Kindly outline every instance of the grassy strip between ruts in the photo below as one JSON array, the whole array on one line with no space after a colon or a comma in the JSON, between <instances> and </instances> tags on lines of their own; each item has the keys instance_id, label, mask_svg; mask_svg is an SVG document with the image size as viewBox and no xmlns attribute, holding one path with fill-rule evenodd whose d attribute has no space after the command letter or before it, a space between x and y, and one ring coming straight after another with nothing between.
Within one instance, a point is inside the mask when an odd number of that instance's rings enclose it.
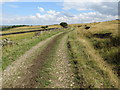
<instances>
[{"instance_id":1,"label":"grassy strip between ruts","mask_svg":"<svg viewBox=\"0 0 120 90\"><path fill-rule=\"evenodd\" d=\"M3 55L2 58L2 69L4 70L10 63L14 61L28 50L32 47L34 46L41 41L47 39L45 38L51 37L51 36L63 31L64 30L53 30L55 31L45 32L44 35L42 35L32 38L28 38L24 40L23 38L19 41L22 41L17 44L13 45L12 46L8 45L2 48Z\"/></svg>"},{"instance_id":2,"label":"grassy strip between ruts","mask_svg":"<svg viewBox=\"0 0 120 90\"><path fill-rule=\"evenodd\" d=\"M86 48L77 38L76 31L74 31L74 33L73 31L69 37L68 42L68 46L69 52L71 56L71 62L73 66L73 70L75 74L75 82L77 83L77 87L84 88L116 88L118 87L114 85L110 80L109 76L107 72L102 70L101 69L98 64L101 64L96 62L95 62L92 57L88 54L85 52L87 52L85 48Z\"/></svg>"}]
</instances>

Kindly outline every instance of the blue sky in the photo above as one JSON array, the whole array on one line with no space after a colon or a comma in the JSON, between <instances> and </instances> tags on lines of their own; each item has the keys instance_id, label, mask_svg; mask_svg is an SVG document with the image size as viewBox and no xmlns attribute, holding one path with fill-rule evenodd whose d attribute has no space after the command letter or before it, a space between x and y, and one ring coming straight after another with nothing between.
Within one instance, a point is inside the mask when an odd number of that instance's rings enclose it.
<instances>
[{"instance_id":1,"label":"blue sky","mask_svg":"<svg viewBox=\"0 0 120 90\"><path fill-rule=\"evenodd\" d=\"M35 25L52 24L59 23L63 21L65 21L69 23L85 23L99 21L112 20L117 18L117 3L110 2L106 3L102 2L103 3L98 3L92 2L88 4L87 3L87 2L80 3L74 2L7 2L2 4L2 20L3 24L31 24Z\"/></svg>"},{"instance_id":2,"label":"blue sky","mask_svg":"<svg viewBox=\"0 0 120 90\"><path fill-rule=\"evenodd\" d=\"M20 16L27 15L34 15L34 13L38 13L40 11L36 8L39 7L41 7L48 11L49 10L53 10L61 12L62 11L75 14L78 14L86 12L95 12L92 10L78 11L74 9L67 10L61 9L63 8L62 4L64 3L60 2L8 2L4 4L3 3L2 9L3 7L3 14L10 15L11 13L12 17L14 15L22 15ZM45 14L43 13L45 12L41 13L41 14Z\"/></svg>"},{"instance_id":3,"label":"blue sky","mask_svg":"<svg viewBox=\"0 0 120 90\"><path fill-rule=\"evenodd\" d=\"M53 9L51 10L61 11L62 5L61 7L61 3L49 2L50 3L46 2L9 2L11 3L7 3L3 4L3 9L4 13L9 13L15 15L13 14L26 15L34 15L32 14L36 13L40 11L36 8L38 7L41 7L45 9L46 10ZM12 5L18 6L16 7L12 7Z\"/></svg>"}]
</instances>

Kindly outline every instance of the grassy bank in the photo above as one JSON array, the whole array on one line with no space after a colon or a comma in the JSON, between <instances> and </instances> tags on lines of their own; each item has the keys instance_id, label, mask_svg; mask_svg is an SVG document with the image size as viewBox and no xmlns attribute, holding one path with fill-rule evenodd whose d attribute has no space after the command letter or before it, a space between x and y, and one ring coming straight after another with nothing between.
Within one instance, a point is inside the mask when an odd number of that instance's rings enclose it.
<instances>
[{"instance_id":1,"label":"grassy bank","mask_svg":"<svg viewBox=\"0 0 120 90\"><path fill-rule=\"evenodd\" d=\"M28 50L32 47L34 46L41 41L47 39L45 38L51 37L51 36L63 31L64 30L53 30L55 31L44 32L37 36L35 36L35 33L24 34L16 35L10 35L1 37L4 38L2 39L7 38L13 41L15 44L3 46L2 51L3 54L2 59L2 66L3 70L12 62L16 60L16 59L22 55Z\"/></svg>"},{"instance_id":2,"label":"grassy bank","mask_svg":"<svg viewBox=\"0 0 120 90\"><path fill-rule=\"evenodd\" d=\"M79 25L73 25L74 28L75 26L75 31L69 36L68 43L68 47L71 58L71 62L73 66L73 70L75 75L76 87L95 88L118 88L118 75L119 77L118 69L120 64L119 63L118 57L119 51L118 52L119 46L119 42L118 44L119 38L119 37L117 33L118 31L117 25L118 25L117 21L110 21L108 22L94 23L86 24L91 27L90 28L89 30L84 29L84 25L81 27L76 27ZM94 36L94 34L107 34L105 33L109 33L113 34L104 38L99 38ZM107 26L111 24L111 28L110 26Z\"/></svg>"},{"instance_id":3,"label":"grassy bank","mask_svg":"<svg viewBox=\"0 0 120 90\"><path fill-rule=\"evenodd\" d=\"M115 21L102 22L96 25L92 25L90 30L86 31L88 32L84 34L86 35L84 36L88 37L89 40L94 47L99 53L103 58L105 62L106 62L111 66L113 71L114 71L119 78L120 74L119 70L120 66L120 61L119 59L120 55L119 57L120 51L120 37L118 29L119 23L120 21L114 20ZM106 32L107 33L110 33L110 35L106 35L105 37ZM99 36L95 36L95 34L99 35ZM101 37L99 37L101 35L105 35Z\"/></svg>"},{"instance_id":4,"label":"grassy bank","mask_svg":"<svg viewBox=\"0 0 120 90\"><path fill-rule=\"evenodd\" d=\"M12 28L6 29L8 30L3 30L2 32L3 34L7 33L20 32L24 31L37 30L41 30L42 29L40 25L36 25L38 26L24 26ZM60 25L49 25L48 29L49 28L60 28ZM10 27L12 27L11 25Z\"/></svg>"}]
</instances>

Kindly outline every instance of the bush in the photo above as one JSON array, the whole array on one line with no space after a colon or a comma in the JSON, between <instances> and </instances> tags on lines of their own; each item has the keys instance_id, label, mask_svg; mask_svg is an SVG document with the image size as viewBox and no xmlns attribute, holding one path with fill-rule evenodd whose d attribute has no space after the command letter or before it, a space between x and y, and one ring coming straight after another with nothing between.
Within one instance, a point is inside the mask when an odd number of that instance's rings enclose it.
<instances>
[{"instance_id":1,"label":"bush","mask_svg":"<svg viewBox=\"0 0 120 90\"><path fill-rule=\"evenodd\" d=\"M49 27L47 26L41 26L41 28L45 29Z\"/></svg>"},{"instance_id":2,"label":"bush","mask_svg":"<svg viewBox=\"0 0 120 90\"><path fill-rule=\"evenodd\" d=\"M61 22L60 24L63 28L67 28L68 24L65 22Z\"/></svg>"},{"instance_id":3,"label":"bush","mask_svg":"<svg viewBox=\"0 0 120 90\"><path fill-rule=\"evenodd\" d=\"M110 38L112 46L120 46L120 36L114 36L116 37L112 37Z\"/></svg>"},{"instance_id":4,"label":"bush","mask_svg":"<svg viewBox=\"0 0 120 90\"><path fill-rule=\"evenodd\" d=\"M85 25L85 29L90 29L90 26Z\"/></svg>"}]
</instances>

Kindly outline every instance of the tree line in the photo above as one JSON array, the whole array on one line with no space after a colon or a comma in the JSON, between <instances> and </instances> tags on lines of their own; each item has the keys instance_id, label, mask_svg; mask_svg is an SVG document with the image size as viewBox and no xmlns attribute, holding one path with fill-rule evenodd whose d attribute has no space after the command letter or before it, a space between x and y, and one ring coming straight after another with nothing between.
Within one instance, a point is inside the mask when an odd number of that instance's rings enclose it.
<instances>
[{"instance_id":1,"label":"tree line","mask_svg":"<svg viewBox=\"0 0 120 90\"><path fill-rule=\"evenodd\" d=\"M21 27L28 26L30 25L14 25L12 26L1 26L0 29L1 31L5 31L12 28ZM69 25L65 22L60 22L62 23L58 24L64 28L67 28L68 26ZM41 28L46 29L49 27L47 26L41 26Z\"/></svg>"},{"instance_id":2,"label":"tree line","mask_svg":"<svg viewBox=\"0 0 120 90\"><path fill-rule=\"evenodd\" d=\"M10 26L2 26L1 29L0 27L1 31L5 31L9 29L19 27L28 26L30 25L14 25Z\"/></svg>"}]
</instances>

